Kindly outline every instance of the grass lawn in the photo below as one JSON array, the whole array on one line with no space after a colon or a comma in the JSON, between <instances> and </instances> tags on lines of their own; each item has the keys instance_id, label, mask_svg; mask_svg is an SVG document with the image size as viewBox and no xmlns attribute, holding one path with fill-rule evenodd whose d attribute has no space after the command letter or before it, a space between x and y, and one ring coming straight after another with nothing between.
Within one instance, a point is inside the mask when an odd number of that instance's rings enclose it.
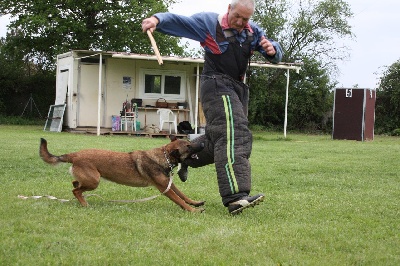
<instances>
[{"instance_id":1,"label":"grass lawn","mask_svg":"<svg viewBox=\"0 0 400 266\"><path fill-rule=\"evenodd\" d=\"M133 188L119 185L103 180L98 189L92 192L102 197L88 197L89 208L81 208L77 200L62 202L45 198L23 200L16 196L50 195L65 199L72 199L72 178L68 172L69 165L65 164L54 167L44 164L38 156L39 138L47 138L50 152L57 155L86 148L98 148L127 151L157 147L166 143L168 139L118 136L98 136L65 133L43 132L41 126L0 126L0 169L1 185L0 202L0 265L400 265L400 138L379 136L370 142L343 141L333 140L328 136L289 134L285 141L280 133L255 132L252 157L253 194L261 192L266 194L266 201L252 209L245 210L241 215L232 217L222 205L218 190L214 167L210 166L190 170L189 180L182 184L176 175L175 182L190 198L206 200L206 212L199 214L186 213L164 196L142 203L119 203L107 201L117 199L139 199L159 194L155 188Z\"/></svg>"}]
</instances>

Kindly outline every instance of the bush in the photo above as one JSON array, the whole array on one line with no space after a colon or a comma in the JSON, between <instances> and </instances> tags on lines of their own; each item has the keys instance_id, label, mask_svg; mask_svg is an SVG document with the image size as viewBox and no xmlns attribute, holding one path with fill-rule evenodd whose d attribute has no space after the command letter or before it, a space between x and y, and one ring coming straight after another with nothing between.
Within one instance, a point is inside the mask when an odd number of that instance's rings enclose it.
<instances>
[{"instance_id":1,"label":"bush","mask_svg":"<svg viewBox=\"0 0 400 266\"><path fill-rule=\"evenodd\" d=\"M392 136L400 136L400 128L398 128L392 131Z\"/></svg>"},{"instance_id":2,"label":"bush","mask_svg":"<svg viewBox=\"0 0 400 266\"><path fill-rule=\"evenodd\" d=\"M6 116L0 115L0 124L15 125L43 125L45 124L45 120L43 119L33 118L29 118L18 116Z\"/></svg>"}]
</instances>

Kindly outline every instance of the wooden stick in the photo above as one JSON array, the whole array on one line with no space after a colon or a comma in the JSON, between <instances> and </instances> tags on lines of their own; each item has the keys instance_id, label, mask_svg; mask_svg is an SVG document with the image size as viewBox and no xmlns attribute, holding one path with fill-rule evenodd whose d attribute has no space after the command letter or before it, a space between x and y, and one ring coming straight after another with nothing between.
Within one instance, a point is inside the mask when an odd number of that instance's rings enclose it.
<instances>
[{"instance_id":1,"label":"wooden stick","mask_svg":"<svg viewBox=\"0 0 400 266\"><path fill-rule=\"evenodd\" d=\"M153 49L157 58L159 65L162 65L163 64L163 60L162 60L161 56L157 47L157 45L153 36L150 30L147 30L147 34L151 42L152 46Z\"/></svg>"}]
</instances>

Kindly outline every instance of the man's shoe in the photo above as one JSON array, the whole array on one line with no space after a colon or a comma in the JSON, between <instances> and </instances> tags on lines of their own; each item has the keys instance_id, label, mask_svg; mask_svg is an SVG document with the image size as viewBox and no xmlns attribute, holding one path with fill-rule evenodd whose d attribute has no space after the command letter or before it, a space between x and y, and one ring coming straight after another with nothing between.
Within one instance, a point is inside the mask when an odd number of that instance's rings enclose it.
<instances>
[{"instance_id":1,"label":"man's shoe","mask_svg":"<svg viewBox=\"0 0 400 266\"><path fill-rule=\"evenodd\" d=\"M243 209L250 207L253 207L258 204L264 200L264 195L262 194L257 194L259 195L252 196L248 196L244 197L237 201L230 203L229 202L228 210L230 214L235 215L240 213L244 210Z\"/></svg>"},{"instance_id":2,"label":"man's shoe","mask_svg":"<svg viewBox=\"0 0 400 266\"><path fill-rule=\"evenodd\" d=\"M181 168L177 171L178 175L182 182L185 182L187 180L188 176L188 165L184 163L181 163Z\"/></svg>"}]
</instances>

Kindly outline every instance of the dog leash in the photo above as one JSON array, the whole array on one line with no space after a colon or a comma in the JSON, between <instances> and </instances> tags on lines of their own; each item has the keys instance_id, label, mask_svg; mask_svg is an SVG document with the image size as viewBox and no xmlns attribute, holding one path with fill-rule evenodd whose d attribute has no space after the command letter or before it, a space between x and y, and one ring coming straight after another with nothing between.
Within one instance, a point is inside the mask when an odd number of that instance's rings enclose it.
<instances>
[{"instance_id":1,"label":"dog leash","mask_svg":"<svg viewBox=\"0 0 400 266\"><path fill-rule=\"evenodd\" d=\"M34 199L47 198L53 200L57 200L61 202L68 202L72 200L63 199L59 199L55 197L50 195L38 196L28 196L18 195L17 197L21 199L25 199L24 200L31 198Z\"/></svg>"},{"instance_id":2,"label":"dog leash","mask_svg":"<svg viewBox=\"0 0 400 266\"><path fill-rule=\"evenodd\" d=\"M170 178L170 179L167 187L165 191L158 195L151 196L146 198L134 200L107 200L110 202L116 202L131 203L135 203L148 201L156 198L166 193L170 190L173 180L173 174L171 171ZM16 196L21 199L27 200L28 199L37 199L46 198L52 200L56 200L62 202L68 202L76 199L74 198L70 200L68 199L60 199L54 196L48 195L27 196L21 195ZM96 194L88 194L83 196L86 198L91 197L91 196L95 196L107 201L106 199Z\"/></svg>"},{"instance_id":3,"label":"dog leash","mask_svg":"<svg viewBox=\"0 0 400 266\"><path fill-rule=\"evenodd\" d=\"M173 178L171 174L167 189L165 191L158 195L151 196L146 198L134 200L107 200L110 202L116 202L131 203L135 203L148 201L156 198L166 193L170 190L172 184ZM30 196L18 195L17 197L24 200L29 199L35 199L46 198L52 200L56 200L62 202L68 202L74 200L75 200L75 198L71 199L72 200L66 199L60 199L54 196L49 195L45 195L41 196L40 195L36 196ZM91 197L91 196L95 196L107 201L106 199L96 194L88 194L83 196L86 198Z\"/></svg>"},{"instance_id":4,"label":"dog leash","mask_svg":"<svg viewBox=\"0 0 400 266\"><path fill-rule=\"evenodd\" d=\"M35 199L46 198L52 200L56 200L62 202L68 202L76 199L77 198L67 199L60 199L54 196L48 195L43 195L30 196L18 195L17 197L24 200L29 199ZM95 194L86 194L88 195L84 195L84 197L88 197L95 196L99 197L103 199L105 199L100 196Z\"/></svg>"},{"instance_id":5,"label":"dog leash","mask_svg":"<svg viewBox=\"0 0 400 266\"><path fill-rule=\"evenodd\" d=\"M141 199L133 200L110 200L110 202L117 202L130 203L143 202L151 200L156 198L160 196L161 195L163 195L169 191L171 187L173 180L173 172L171 171L170 175L170 179L167 187L165 191L160 194L156 195Z\"/></svg>"}]
</instances>

